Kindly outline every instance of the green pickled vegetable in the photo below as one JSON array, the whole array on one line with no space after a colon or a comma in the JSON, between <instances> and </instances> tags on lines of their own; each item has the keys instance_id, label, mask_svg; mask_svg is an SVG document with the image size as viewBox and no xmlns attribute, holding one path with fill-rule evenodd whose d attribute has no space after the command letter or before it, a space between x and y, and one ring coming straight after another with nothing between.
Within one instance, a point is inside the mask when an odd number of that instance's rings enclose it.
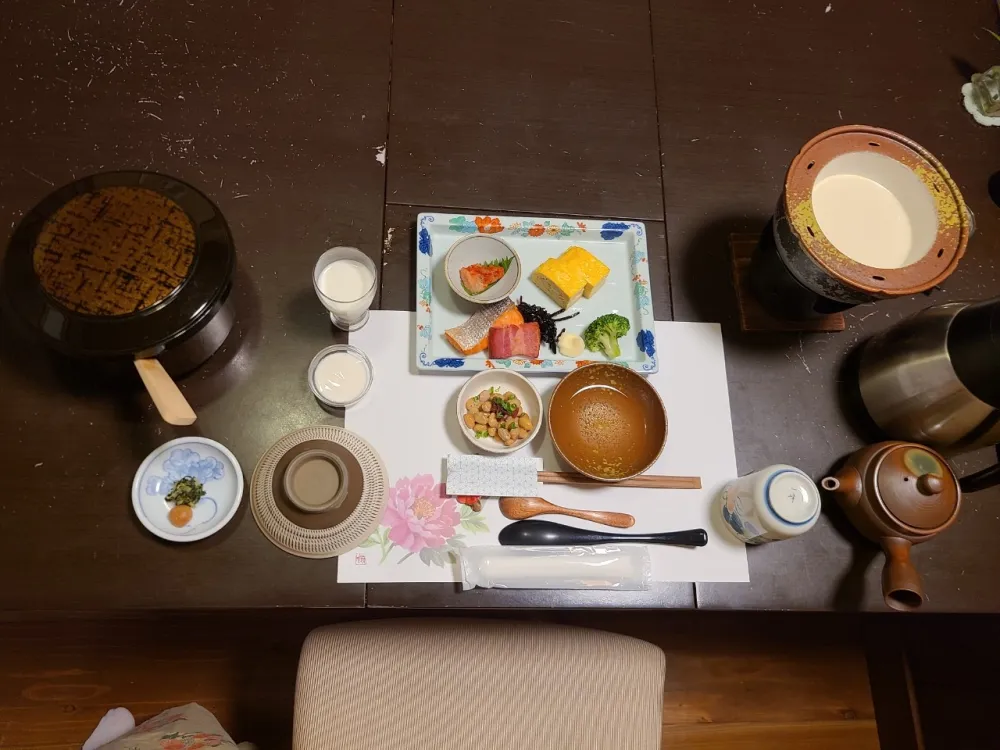
<instances>
[{"instance_id":1,"label":"green pickled vegetable","mask_svg":"<svg viewBox=\"0 0 1000 750\"><path fill-rule=\"evenodd\" d=\"M177 506L185 505L194 506L206 493L202 483L193 477L189 476L185 476L175 482L166 497L167 502L172 502Z\"/></svg>"}]
</instances>

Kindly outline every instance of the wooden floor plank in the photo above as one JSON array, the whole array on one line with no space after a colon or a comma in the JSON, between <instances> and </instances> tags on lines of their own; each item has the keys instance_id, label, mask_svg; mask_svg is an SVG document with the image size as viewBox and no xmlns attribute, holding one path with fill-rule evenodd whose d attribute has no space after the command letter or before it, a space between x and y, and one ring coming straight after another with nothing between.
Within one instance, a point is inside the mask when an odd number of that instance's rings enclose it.
<instances>
[{"instance_id":1,"label":"wooden floor plank","mask_svg":"<svg viewBox=\"0 0 1000 750\"><path fill-rule=\"evenodd\" d=\"M712 722L738 723L743 721L774 722L794 721L809 722L866 719L874 719L863 656L836 651L828 654L810 653L800 649L795 652L762 651L737 654L714 651L702 645L693 648L690 644L681 649L668 649L668 675L664 701L664 724Z\"/></svg>"},{"instance_id":2,"label":"wooden floor plank","mask_svg":"<svg viewBox=\"0 0 1000 750\"><path fill-rule=\"evenodd\" d=\"M672 750L772 750L776 748L808 748L812 750L879 750L875 720L849 722L763 723L692 724L664 726L662 747Z\"/></svg>"},{"instance_id":3,"label":"wooden floor plank","mask_svg":"<svg viewBox=\"0 0 1000 750\"><path fill-rule=\"evenodd\" d=\"M654 643L664 650L667 660L663 724L684 724L766 722L774 723L847 722L872 721L875 717L862 642L852 619L795 614L725 613L694 612L665 617L656 613L633 613L627 618L605 613L586 619L587 626L620 632Z\"/></svg>"},{"instance_id":4,"label":"wooden floor plank","mask_svg":"<svg viewBox=\"0 0 1000 750\"><path fill-rule=\"evenodd\" d=\"M290 731L298 653L304 636L315 626L351 617L321 610L267 615L234 613L101 622L69 621L42 623L11 623L0 625L0 725L8 724L2 748L78 747L109 708L126 706L141 720L171 707L194 701L212 710L237 740L252 739L264 747L286 748Z\"/></svg>"},{"instance_id":5,"label":"wooden floor plank","mask_svg":"<svg viewBox=\"0 0 1000 750\"><path fill-rule=\"evenodd\" d=\"M922 731L923 750L978 750L997 747L996 707L1000 704L1000 687L995 676L1000 670L1000 654L993 646L1000 623L998 616L963 615L956 616L910 619L906 622L904 644Z\"/></svg>"},{"instance_id":6,"label":"wooden floor plank","mask_svg":"<svg viewBox=\"0 0 1000 750\"><path fill-rule=\"evenodd\" d=\"M0 624L0 748L26 750L76 750L108 708L124 705L142 719L174 706L195 700L213 711L237 741L250 740L273 750L289 749L298 654L303 638L314 626L353 618L321 611L284 612L269 614L218 614L100 622L78 621ZM807 745L818 750L865 750L879 746L863 651L852 629L834 618L677 612L554 612L503 614L504 619L536 619L618 632L652 642L665 651L667 668L664 696L664 747L734 750Z\"/></svg>"}]
</instances>

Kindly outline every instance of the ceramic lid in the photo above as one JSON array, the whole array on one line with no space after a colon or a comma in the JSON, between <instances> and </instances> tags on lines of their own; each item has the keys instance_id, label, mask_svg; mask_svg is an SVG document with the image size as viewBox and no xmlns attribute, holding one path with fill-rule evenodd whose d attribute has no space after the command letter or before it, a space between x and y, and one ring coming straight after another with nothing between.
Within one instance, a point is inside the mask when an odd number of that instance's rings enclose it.
<instances>
[{"instance_id":1,"label":"ceramic lid","mask_svg":"<svg viewBox=\"0 0 1000 750\"><path fill-rule=\"evenodd\" d=\"M877 466L874 481L880 503L893 516L905 525L923 531L937 530L950 521L957 511L960 495L957 481L949 466L940 456L924 448L907 443L889 449Z\"/></svg>"},{"instance_id":2,"label":"ceramic lid","mask_svg":"<svg viewBox=\"0 0 1000 750\"><path fill-rule=\"evenodd\" d=\"M298 556L317 559L334 557L352 550L367 539L380 524L388 499L389 479L384 463L369 443L359 436L343 428L327 425L317 425L295 431L283 437L267 450L258 463L251 480L250 501L252 514L262 533L274 544L285 551ZM284 493L284 473L295 456L312 450L320 450L339 457L346 468L347 496L341 503L323 512L306 512L295 506Z\"/></svg>"},{"instance_id":3,"label":"ceramic lid","mask_svg":"<svg viewBox=\"0 0 1000 750\"><path fill-rule=\"evenodd\" d=\"M227 224L216 206L197 189L172 177L148 172L129 171L92 175L55 190L25 215L11 238L4 261L0 296L21 324L58 351L77 357L156 356L164 346L183 338L217 312L231 292L236 252Z\"/></svg>"},{"instance_id":4,"label":"ceramic lid","mask_svg":"<svg viewBox=\"0 0 1000 750\"><path fill-rule=\"evenodd\" d=\"M807 523L819 513L821 503L818 491L813 481L799 472L786 470L773 475L767 485L767 501L772 512L782 521L794 525Z\"/></svg>"},{"instance_id":5,"label":"ceramic lid","mask_svg":"<svg viewBox=\"0 0 1000 750\"><path fill-rule=\"evenodd\" d=\"M327 450L315 449L306 451L298 455L288 464L283 476L283 488L288 499L301 510L311 513L319 513L339 506L347 497L348 492L347 481L348 471L344 461L335 453Z\"/></svg>"}]
</instances>

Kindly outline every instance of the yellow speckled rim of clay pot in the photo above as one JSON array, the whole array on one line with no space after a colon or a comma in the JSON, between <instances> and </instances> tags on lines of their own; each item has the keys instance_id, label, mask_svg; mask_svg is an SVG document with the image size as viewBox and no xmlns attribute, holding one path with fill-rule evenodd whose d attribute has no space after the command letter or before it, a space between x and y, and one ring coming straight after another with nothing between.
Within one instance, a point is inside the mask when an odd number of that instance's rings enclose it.
<instances>
[{"instance_id":1,"label":"yellow speckled rim of clay pot","mask_svg":"<svg viewBox=\"0 0 1000 750\"><path fill-rule=\"evenodd\" d=\"M960 191L940 161L919 144L893 131L872 126L849 125L835 128L821 133L806 143L792 162L786 175L782 206L800 243L817 263L833 276L850 285L881 296L902 296L922 292L942 282L954 271L964 254L971 231L971 218ZM877 153L895 160L910 169L928 189L936 207L938 232L933 245L926 255L913 264L894 269L877 268L857 262L838 250L823 234L813 210L812 193L817 176L830 161L843 154L867 151Z\"/></svg>"}]
</instances>

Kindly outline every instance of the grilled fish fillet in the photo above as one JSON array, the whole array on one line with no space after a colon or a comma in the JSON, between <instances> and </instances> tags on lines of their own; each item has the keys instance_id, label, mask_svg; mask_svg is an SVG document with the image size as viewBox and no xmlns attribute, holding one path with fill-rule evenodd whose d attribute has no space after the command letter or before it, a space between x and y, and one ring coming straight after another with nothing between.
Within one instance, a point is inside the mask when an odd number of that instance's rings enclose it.
<instances>
[{"instance_id":1,"label":"grilled fish fillet","mask_svg":"<svg viewBox=\"0 0 1000 750\"><path fill-rule=\"evenodd\" d=\"M444 334L449 343L457 350L466 355L482 350L486 347L478 348L481 342L488 334L490 328L498 318L515 305L508 297L496 302L482 307L464 323L460 326L446 330Z\"/></svg>"}]
</instances>

